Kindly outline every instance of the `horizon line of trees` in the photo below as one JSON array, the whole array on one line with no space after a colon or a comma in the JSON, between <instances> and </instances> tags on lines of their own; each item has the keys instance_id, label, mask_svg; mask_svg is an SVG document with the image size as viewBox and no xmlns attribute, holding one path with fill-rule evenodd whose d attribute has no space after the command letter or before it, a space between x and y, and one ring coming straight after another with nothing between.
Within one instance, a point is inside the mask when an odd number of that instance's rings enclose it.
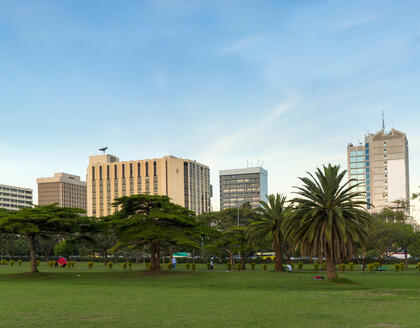
<instances>
[{"instance_id":1,"label":"horizon line of trees","mask_svg":"<svg viewBox=\"0 0 420 328\"><path fill-rule=\"evenodd\" d=\"M55 204L22 209L16 212L0 211L0 247L6 250L9 256L13 253L29 253L31 261L31 272L37 272L37 255L42 254L47 261L53 255L89 254L100 253L105 263L110 253L126 256L149 256L150 270L159 270L162 260L180 250L203 255L226 256L233 267L236 253L240 255L240 262L244 270L248 254L272 250L275 254L275 270L281 272L284 260L290 262L292 257L307 256L325 260L328 280L337 278L336 265L356 257L364 264L367 258L375 256L382 263L391 252L402 250L406 255L405 262L407 266L407 253L420 257L420 233L409 224L407 215L403 211L383 210L377 214L371 215L365 210L366 202L361 200L362 193L349 181L344 181L346 171L330 164L300 178L302 185L296 188L295 198L288 200L281 194L267 195L267 202L260 202L261 207L254 209L248 204L235 208L198 215L179 205L171 203L169 197L144 194L120 197L112 204L119 209L115 214L100 218L83 216L84 211L80 209L59 207ZM238 224L238 211L240 219Z\"/></svg>"}]
</instances>

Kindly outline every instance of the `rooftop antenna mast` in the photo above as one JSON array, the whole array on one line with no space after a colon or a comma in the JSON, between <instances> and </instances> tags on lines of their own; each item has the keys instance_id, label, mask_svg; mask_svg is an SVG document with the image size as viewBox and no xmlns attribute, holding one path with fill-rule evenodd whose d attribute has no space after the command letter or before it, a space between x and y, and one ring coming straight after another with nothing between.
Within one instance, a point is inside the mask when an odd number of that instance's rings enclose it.
<instances>
[{"instance_id":1,"label":"rooftop antenna mast","mask_svg":"<svg viewBox=\"0 0 420 328\"><path fill-rule=\"evenodd\" d=\"M384 113L384 109L382 112L382 129L385 130L385 126Z\"/></svg>"}]
</instances>

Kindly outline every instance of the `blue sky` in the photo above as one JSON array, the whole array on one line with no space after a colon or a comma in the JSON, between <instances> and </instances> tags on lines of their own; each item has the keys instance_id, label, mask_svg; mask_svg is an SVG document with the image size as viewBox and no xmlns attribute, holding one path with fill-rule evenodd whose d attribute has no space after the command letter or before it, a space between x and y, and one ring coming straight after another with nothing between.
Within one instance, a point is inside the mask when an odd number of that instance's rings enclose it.
<instances>
[{"instance_id":1,"label":"blue sky","mask_svg":"<svg viewBox=\"0 0 420 328\"><path fill-rule=\"evenodd\" d=\"M263 161L269 173L269 192L290 193L298 178L325 162L345 165L347 143L360 141L368 131L373 132L381 128L381 110L385 111L386 125L404 131L409 139L411 190L420 186L420 125L420 3L416 1L195 1L191 0L119 1L0 1L0 183L36 188L35 178L61 171L85 176L89 155L96 154L99 147L105 145L122 160L158 157L168 154L194 159L210 166L215 193L214 208L218 208L218 169L244 167L251 162Z\"/></svg>"}]
</instances>

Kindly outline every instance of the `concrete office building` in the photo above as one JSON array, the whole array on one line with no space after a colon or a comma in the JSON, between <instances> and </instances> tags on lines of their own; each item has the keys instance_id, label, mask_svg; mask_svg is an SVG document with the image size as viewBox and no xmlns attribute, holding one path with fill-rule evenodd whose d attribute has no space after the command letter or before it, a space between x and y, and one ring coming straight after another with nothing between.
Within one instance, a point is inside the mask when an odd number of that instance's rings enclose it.
<instances>
[{"instance_id":1,"label":"concrete office building","mask_svg":"<svg viewBox=\"0 0 420 328\"><path fill-rule=\"evenodd\" d=\"M119 162L118 157L109 154L90 156L87 171L87 215L100 217L114 213L116 209L111 206L116 198L139 194L162 195L168 196L173 202L199 214L210 211L211 186L209 168L204 165L191 160L168 156L161 158Z\"/></svg>"},{"instance_id":2,"label":"concrete office building","mask_svg":"<svg viewBox=\"0 0 420 328\"><path fill-rule=\"evenodd\" d=\"M0 184L0 208L4 208L4 209L12 211L16 211L23 207L32 207L33 199L33 194L32 189L13 186L5 185Z\"/></svg>"},{"instance_id":3,"label":"concrete office building","mask_svg":"<svg viewBox=\"0 0 420 328\"><path fill-rule=\"evenodd\" d=\"M388 132L384 129L374 134L366 135L364 144L357 145L349 144L347 148L349 179L353 179L358 180L351 183L362 183L358 190L365 192L365 198L368 203L367 209L373 212L378 212L386 207L396 209L403 209L408 211L410 198L409 189L409 172L408 149L408 142L405 134L395 129Z\"/></svg>"},{"instance_id":4,"label":"concrete office building","mask_svg":"<svg viewBox=\"0 0 420 328\"><path fill-rule=\"evenodd\" d=\"M249 202L253 208L258 207L261 200L266 201L268 192L267 177L267 171L261 167L251 167L251 168L223 170L219 171L220 185L220 209L223 210L229 208L236 207L244 203Z\"/></svg>"},{"instance_id":5,"label":"concrete office building","mask_svg":"<svg viewBox=\"0 0 420 328\"><path fill-rule=\"evenodd\" d=\"M58 206L65 207L80 208L85 210L87 209L86 202L86 182L80 180L79 176L63 173L55 173L53 177L39 178L36 180L38 185L38 205L46 205L58 203Z\"/></svg>"}]
</instances>

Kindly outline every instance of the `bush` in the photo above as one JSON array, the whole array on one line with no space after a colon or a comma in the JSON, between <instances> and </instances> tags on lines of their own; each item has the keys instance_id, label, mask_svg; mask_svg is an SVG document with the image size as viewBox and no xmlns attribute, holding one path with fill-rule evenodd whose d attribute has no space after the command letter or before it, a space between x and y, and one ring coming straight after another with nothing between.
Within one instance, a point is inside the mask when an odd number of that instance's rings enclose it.
<instances>
[{"instance_id":1,"label":"bush","mask_svg":"<svg viewBox=\"0 0 420 328\"><path fill-rule=\"evenodd\" d=\"M166 265L169 272L172 268L172 264L171 263L167 263Z\"/></svg>"},{"instance_id":2,"label":"bush","mask_svg":"<svg viewBox=\"0 0 420 328\"><path fill-rule=\"evenodd\" d=\"M339 267L342 272L344 272L346 268L346 264L342 263L338 265L340 266Z\"/></svg>"},{"instance_id":3,"label":"bush","mask_svg":"<svg viewBox=\"0 0 420 328\"><path fill-rule=\"evenodd\" d=\"M20 258L18 261L18 265L21 266L23 262Z\"/></svg>"},{"instance_id":4,"label":"bush","mask_svg":"<svg viewBox=\"0 0 420 328\"><path fill-rule=\"evenodd\" d=\"M10 260L9 264L11 265L9 266L14 266L15 261L13 259L11 260Z\"/></svg>"},{"instance_id":5,"label":"bush","mask_svg":"<svg viewBox=\"0 0 420 328\"><path fill-rule=\"evenodd\" d=\"M265 263L262 265L263 271L267 271L267 264Z\"/></svg>"},{"instance_id":6,"label":"bush","mask_svg":"<svg viewBox=\"0 0 420 328\"><path fill-rule=\"evenodd\" d=\"M1 264L3 265L7 265L7 260L6 259L2 259Z\"/></svg>"},{"instance_id":7,"label":"bush","mask_svg":"<svg viewBox=\"0 0 420 328\"><path fill-rule=\"evenodd\" d=\"M133 269L132 268L132 262L130 261L129 260L128 265L129 270Z\"/></svg>"},{"instance_id":8,"label":"bush","mask_svg":"<svg viewBox=\"0 0 420 328\"><path fill-rule=\"evenodd\" d=\"M89 270L92 269L92 268L94 264L94 262L88 262L87 265L88 263L88 268Z\"/></svg>"},{"instance_id":9,"label":"bush","mask_svg":"<svg viewBox=\"0 0 420 328\"><path fill-rule=\"evenodd\" d=\"M323 270L326 270L326 262L322 262L324 263L322 264Z\"/></svg>"},{"instance_id":10,"label":"bush","mask_svg":"<svg viewBox=\"0 0 420 328\"><path fill-rule=\"evenodd\" d=\"M372 272L374 270L375 266L375 264L374 263L370 263L367 265L369 272Z\"/></svg>"},{"instance_id":11,"label":"bush","mask_svg":"<svg viewBox=\"0 0 420 328\"><path fill-rule=\"evenodd\" d=\"M400 269L400 265L397 263L395 263L394 266L395 272L398 272Z\"/></svg>"},{"instance_id":12,"label":"bush","mask_svg":"<svg viewBox=\"0 0 420 328\"><path fill-rule=\"evenodd\" d=\"M400 264L399 262L399 269L400 271L404 271L405 269L405 265L402 261Z\"/></svg>"},{"instance_id":13,"label":"bush","mask_svg":"<svg viewBox=\"0 0 420 328\"><path fill-rule=\"evenodd\" d=\"M107 266L109 270L111 270L113 266L113 262L111 261L107 263Z\"/></svg>"},{"instance_id":14,"label":"bush","mask_svg":"<svg viewBox=\"0 0 420 328\"><path fill-rule=\"evenodd\" d=\"M303 270L303 264L304 263L300 262L298 264L298 270L301 271Z\"/></svg>"},{"instance_id":15,"label":"bush","mask_svg":"<svg viewBox=\"0 0 420 328\"><path fill-rule=\"evenodd\" d=\"M241 271L242 266L241 263L236 263L236 269L237 271Z\"/></svg>"},{"instance_id":16,"label":"bush","mask_svg":"<svg viewBox=\"0 0 420 328\"><path fill-rule=\"evenodd\" d=\"M418 263L417 263L416 267L419 272L420 272L420 262Z\"/></svg>"},{"instance_id":17,"label":"bush","mask_svg":"<svg viewBox=\"0 0 420 328\"><path fill-rule=\"evenodd\" d=\"M295 264L296 263L292 262L290 264L292 268L293 270L295 265Z\"/></svg>"},{"instance_id":18,"label":"bush","mask_svg":"<svg viewBox=\"0 0 420 328\"><path fill-rule=\"evenodd\" d=\"M376 261L375 263L374 261L374 267L376 271L380 266L380 263Z\"/></svg>"},{"instance_id":19,"label":"bush","mask_svg":"<svg viewBox=\"0 0 420 328\"><path fill-rule=\"evenodd\" d=\"M41 263L40 260L36 260L36 265L39 266L40 266Z\"/></svg>"},{"instance_id":20,"label":"bush","mask_svg":"<svg viewBox=\"0 0 420 328\"><path fill-rule=\"evenodd\" d=\"M67 266L69 269L74 267L75 263L75 261L68 261L67 264Z\"/></svg>"},{"instance_id":21,"label":"bush","mask_svg":"<svg viewBox=\"0 0 420 328\"><path fill-rule=\"evenodd\" d=\"M186 270L189 271L191 266L192 265L188 262L186 262Z\"/></svg>"},{"instance_id":22,"label":"bush","mask_svg":"<svg viewBox=\"0 0 420 328\"><path fill-rule=\"evenodd\" d=\"M127 264L128 263L124 262L122 264L123 269L126 270L127 268Z\"/></svg>"},{"instance_id":23,"label":"bush","mask_svg":"<svg viewBox=\"0 0 420 328\"><path fill-rule=\"evenodd\" d=\"M151 264L152 263L148 262L146 264L146 269L149 271L151 271Z\"/></svg>"},{"instance_id":24,"label":"bush","mask_svg":"<svg viewBox=\"0 0 420 328\"><path fill-rule=\"evenodd\" d=\"M315 272L316 271L320 270L319 269L319 263L315 262L314 265Z\"/></svg>"},{"instance_id":25,"label":"bush","mask_svg":"<svg viewBox=\"0 0 420 328\"><path fill-rule=\"evenodd\" d=\"M255 271L255 266L257 265L253 262L252 261L251 266L252 271Z\"/></svg>"},{"instance_id":26,"label":"bush","mask_svg":"<svg viewBox=\"0 0 420 328\"><path fill-rule=\"evenodd\" d=\"M48 264L49 268L53 268L55 261L48 261Z\"/></svg>"},{"instance_id":27,"label":"bush","mask_svg":"<svg viewBox=\"0 0 420 328\"><path fill-rule=\"evenodd\" d=\"M355 263L351 262L349 264L348 262L349 271L353 271L354 269L354 264Z\"/></svg>"},{"instance_id":28,"label":"bush","mask_svg":"<svg viewBox=\"0 0 420 328\"><path fill-rule=\"evenodd\" d=\"M192 263L191 266L192 271L196 271L196 263Z\"/></svg>"},{"instance_id":29,"label":"bush","mask_svg":"<svg viewBox=\"0 0 420 328\"><path fill-rule=\"evenodd\" d=\"M227 263L227 270L230 271L231 271L232 267L232 264L231 263Z\"/></svg>"},{"instance_id":30,"label":"bush","mask_svg":"<svg viewBox=\"0 0 420 328\"><path fill-rule=\"evenodd\" d=\"M211 268L210 262L207 262L206 265L208 270L212 269Z\"/></svg>"}]
</instances>

